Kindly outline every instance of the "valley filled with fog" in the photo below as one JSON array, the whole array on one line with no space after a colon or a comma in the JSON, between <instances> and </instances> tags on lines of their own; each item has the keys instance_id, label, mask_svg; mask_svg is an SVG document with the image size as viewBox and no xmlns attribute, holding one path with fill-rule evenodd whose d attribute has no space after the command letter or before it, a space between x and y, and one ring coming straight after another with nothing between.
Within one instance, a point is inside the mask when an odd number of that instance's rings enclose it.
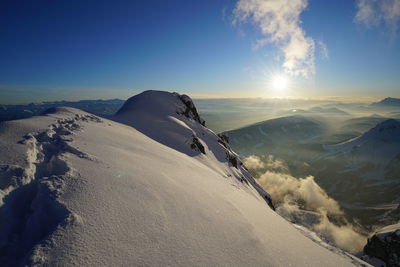
<instances>
[{"instance_id":1,"label":"valley filled with fog","mask_svg":"<svg viewBox=\"0 0 400 267\"><path fill-rule=\"evenodd\" d=\"M209 127L217 132L222 132L228 136L231 147L243 158L245 164L266 190L270 193L279 213L288 220L311 229L324 239L352 253L360 252L369 235L381 227L400 221L400 200L398 194L400 190L400 109L398 99L388 98L379 102L373 103L303 100L271 99L205 99L197 100L196 104Z\"/></svg>"}]
</instances>

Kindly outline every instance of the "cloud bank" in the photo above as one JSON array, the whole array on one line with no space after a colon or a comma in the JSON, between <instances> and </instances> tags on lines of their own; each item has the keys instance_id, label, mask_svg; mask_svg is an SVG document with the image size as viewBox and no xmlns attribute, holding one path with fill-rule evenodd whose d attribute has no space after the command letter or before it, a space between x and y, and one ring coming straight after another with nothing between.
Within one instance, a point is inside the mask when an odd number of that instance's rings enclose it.
<instances>
[{"instance_id":1,"label":"cloud bank","mask_svg":"<svg viewBox=\"0 0 400 267\"><path fill-rule=\"evenodd\" d=\"M400 17L400 0L357 0L356 3L357 8L357 12L355 18L355 22L363 25L369 28L378 25L383 22L389 29L392 34L396 33L399 27Z\"/></svg>"},{"instance_id":2,"label":"cloud bank","mask_svg":"<svg viewBox=\"0 0 400 267\"><path fill-rule=\"evenodd\" d=\"M275 159L271 156L263 157L263 158L253 155L244 159L244 164L254 173L259 184L271 195L277 211L281 216L294 223L305 226L316 233L325 240L326 240L349 252L354 253L361 251L366 242L366 237L357 232L353 226L346 220L345 215L336 201L328 196L326 192L315 182L314 177L310 176L300 179L294 177L287 173L280 172L282 166L286 166L283 161ZM279 162L279 168L270 162L274 163Z\"/></svg>"},{"instance_id":3,"label":"cloud bank","mask_svg":"<svg viewBox=\"0 0 400 267\"><path fill-rule=\"evenodd\" d=\"M268 43L272 43L278 46L284 57L283 67L286 72L293 75L308 77L312 76L315 72L314 54L315 52L315 41L311 38L306 36L305 32L301 26L300 14L307 8L308 0L272 0L268 1L262 0L239 0L234 10L234 23L247 21L251 21L258 26L264 38L259 41L257 46L262 46Z\"/></svg>"},{"instance_id":4,"label":"cloud bank","mask_svg":"<svg viewBox=\"0 0 400 267\"><path fill-rule=\"evenodd\" d=\"M287 166L282 160L276 159L271 155L264 156L260 157L254 155L250 155L250 156L243 159L244 163L249 169L256 170L261 170L265 169L273 171L286 173L288 172L288 168Z\"/></svg>"}]
</instances>

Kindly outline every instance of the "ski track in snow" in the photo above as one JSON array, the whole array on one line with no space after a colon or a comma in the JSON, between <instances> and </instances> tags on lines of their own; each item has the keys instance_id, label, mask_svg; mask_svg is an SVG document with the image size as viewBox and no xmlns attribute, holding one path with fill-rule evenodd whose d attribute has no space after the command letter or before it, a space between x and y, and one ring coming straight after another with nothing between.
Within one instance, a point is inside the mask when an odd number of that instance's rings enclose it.
<instances>
[{"instance_id":1,"label":"ski track in snow","mask_svg":"<svg viewBox=\"0 0 400 267\"><path fill-rule=\"evenodd\" d=\"M93 115L82 115L76 114L73 119L59 119L46 130L41 132L27 134L19 143L28 147L26 158L29 167L24 169L8 165L2 165L1 169L6 170L2 175L2 181L12 182L7 186L3 182L1 189L7 194L3 199L4 203L0 208L0 261L2 266L14 266L22 263L27 260L26 256L58 227L63 227L80 218L68 210L58 199L63 190L65 180L72 176L80 176L77 172L69 167L65 158L68 154L89 160L95 160L94 158L69 145L72 139L73 132L82 130L82 122L102 122L99 118ZM38 264L38 262L31 262L28 264ZM40 259L40 255L35 256Z\"/></svg>"}]
</instances>

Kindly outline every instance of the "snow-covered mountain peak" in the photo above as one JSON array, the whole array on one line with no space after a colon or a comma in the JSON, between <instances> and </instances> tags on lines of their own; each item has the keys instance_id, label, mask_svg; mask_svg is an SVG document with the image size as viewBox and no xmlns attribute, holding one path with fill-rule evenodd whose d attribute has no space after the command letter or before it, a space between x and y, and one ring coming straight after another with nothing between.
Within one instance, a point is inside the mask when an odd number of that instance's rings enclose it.
<instances>
[{"instance_id":1,"label":"snow-covered mountain peak","mask_svg":"<svg viewBox=\"0 0 400 267\"><path fill-rule=\"evenodd\" d=\"M367 132L363 135L363 139L367 138L372 139L370 138L385 141L400 141L400 123L398 120L392 119L388 119L378 124L373 128Z\"/></svg>"},{"instance_id":2,"label":"snow-covered mountain peak","mask_svg":"<svg viewBox=\"0 0 400 267\"><path fill-rule=\"evenodd\" d=\"M373 103L372 105L390 106L399 106L400 104L400 99L398 98L388 97L378 102Z\"/></svg>"},{"instance_id":3,"label":"snow-covered mountain peak","mask_svg":"<svg viewBox=\"0 0 400 267\"><path fill-rule=\"evenodd\" d=\"M373 130L375 129L380 131L381 132L385 130L393 130L400 129L400 122L398 120L392 119L388 119L384 121L376 125L377 126L373 128Z\"/></svg>"},{"instance_id":4,"label":"snow-covered mountain peak","mask_svg":"<svg viewBox=\"0 0 400 267\"><path fill-rule=\"evenodd\" d=\"M143 92L128 99L118 112L117 111L116 117L123 118L128 121L130 117L137 117L143 114L163 117L181 115L185 115L187 118L192 119L204 125L204 120L201 119L193 102L189 96L176 93L165 92L165 91L148 90Z\"/></svg>"},{"instance_id":5,"label":"snow-covered mountain peak","mask_svg":"<svg viewBox=\"0 0 400 267\"><path fill-rule=\"evenodd\" d=\"M116 121L129 125L153 139L169 147L191 156L199 155L199 153L206 154L205 140L199 142L199 138L212 137L217 140L221 139L210 130L204 126L205 122L201 119L195 106L189 96L170 92L150 90L129 98L113 118ZM219 140L224 142L223 147L228 146L224 140Z\"/></svg>"},{"instance_id":6,"label":"snow-covered mountain peak","mask_svg":"<svg viewBox=\"0 0 400 267\"><path fill-rule=\"evenodd\" d=\"M256 183L254 179L245 167L236 153L232 151L225 136L216 134L205 126L205 122L200 116L193 102L189 96L162 91L146 91L138 95L129 98L126 102L116 114L114 120L130 126L156 141L168 147L195 158L206 166L216 169L223 169L226 176L233 178L241 183L240 187L247 188L250 184L273 209L272 202L270 196Z\"/></svg>"},{"instance_id":7,"label":"snow-covered mountain peak","mask_svg":"<svg viewBox=\"0 0 400 267\"><path fill-rule=\"evenodd\" d=\"M400 147L400 122L394 119L388 119L378 124L362 135L348 141L336 145L326 146L325 147L328 151L328 156L326 157L334 158L338 157L344 159L344 155L347 155L347 160L349 168L356 170L364 166L364 164L369 164L370 168L373 165L375 170L379 171L379 173L374 173L375 178L384 177L384 170L393 159L399 155Z\"/></svg>"}]
</instances>

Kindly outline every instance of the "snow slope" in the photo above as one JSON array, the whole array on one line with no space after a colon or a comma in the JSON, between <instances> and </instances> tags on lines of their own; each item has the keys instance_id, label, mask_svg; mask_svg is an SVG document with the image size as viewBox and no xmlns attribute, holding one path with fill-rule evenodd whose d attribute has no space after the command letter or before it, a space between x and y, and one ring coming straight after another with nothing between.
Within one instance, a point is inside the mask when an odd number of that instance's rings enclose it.
<instances>
[{"instance_id":1,"label":"snow slope","mask_svg":"<svg viewBox=\"0 0 400 267\"><path fill-rule=\"evenodd\" d=\"M0 185L2 201L0 209L0 262L2 266L29 265L60 266L303 266L349 266L360 263L344 254L338 255L310 240L277 214L268 206L269 196L255 182L225 141L204 127L189 97L163 92L147 91L128 100L115 117L115 121L104 119L73 108L55 108L43 116L0 124Z\"/></svg>"},{"instance_id":2,"label":"snow slope","mask_svg":"<svg viewBox=\"0 0 400 267\"><path fill-rule=\"evenodd\" d=\"M325 146L324 148L329 151L328 157L334 157L337 155L341 156L346 155L352 158L351 163L355 165L365 162L369 162L375 165L382 170L388 165L390 161L400 153L400 122L394 119L387 119L374 127L362 135L358 137L337 145Z\"/></svg>"}]
</instances>

